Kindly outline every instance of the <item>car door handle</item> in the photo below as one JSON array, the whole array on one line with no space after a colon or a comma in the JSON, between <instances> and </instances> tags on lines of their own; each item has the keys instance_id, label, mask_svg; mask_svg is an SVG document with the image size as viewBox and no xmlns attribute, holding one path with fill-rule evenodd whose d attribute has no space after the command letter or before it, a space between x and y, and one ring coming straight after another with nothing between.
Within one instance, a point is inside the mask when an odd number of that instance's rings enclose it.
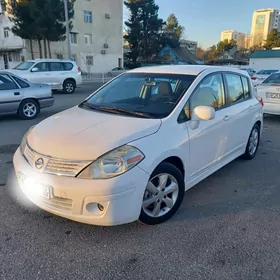
<instances>
[{"instance_id":1,"label":"car door handle","mask_svg":"<svg viewBox=\"0 0 280 280\"><path fill-rule=\"evenodd\" d=\"M20 96L20 92L14 92L14 95L18 96L19 94Z\"/></svg>"},{"instance_id":2,"label":"car door handle","mask_svg":"<svg viewBox=\"0 0 280 280\"><path fill-rule=\"evenodd\" d=\"M251 111L255 108L251 105L250 107L249 107L250 112Z\"/></svg>"},{"instance_id":3,"label":"car door handle","mask_svg":"<svg viewBox=\"0 0 280 280\"><path fill-rule=\"evenodd\" d=\"M230 120L232 118L230 116L226 115L223 120L226 121Z\"/></svg>"}]
</instances>

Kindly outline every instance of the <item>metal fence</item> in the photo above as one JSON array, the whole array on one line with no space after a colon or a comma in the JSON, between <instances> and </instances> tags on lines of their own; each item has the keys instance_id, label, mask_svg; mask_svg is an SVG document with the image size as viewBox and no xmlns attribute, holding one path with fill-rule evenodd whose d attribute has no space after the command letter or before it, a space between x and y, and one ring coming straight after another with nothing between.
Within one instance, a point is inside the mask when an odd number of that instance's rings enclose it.
<instances>
[{"instance_id":1,"label":"metal fence","mask_svg":"<svg viewBox=\"0 0 280 280\"><path fill-rule=\"evenodd\" d=\"M121 73L107 73L109 72L103 73L87 73L83 72L82 75L82 79L84 83L88 82L95 83L105 83L109 81Z\"/></svg>"}]
</instances>

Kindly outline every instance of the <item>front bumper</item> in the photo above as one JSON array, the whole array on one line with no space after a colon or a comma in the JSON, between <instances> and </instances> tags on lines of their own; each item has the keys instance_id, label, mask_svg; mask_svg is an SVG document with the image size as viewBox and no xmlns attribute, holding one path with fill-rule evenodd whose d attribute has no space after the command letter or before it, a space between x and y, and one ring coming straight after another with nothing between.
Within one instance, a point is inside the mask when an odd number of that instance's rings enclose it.
<instances>
[{"instance_id":1,"label":"front bumper","mask_svg":"<svg viewBox=\"0 0 280 280\"><path fill-rule=\"evenodd\" d=\"M279 115L280 115L280 104L267 102L265 100L264 105L263 112L268 114Z\"/></svg>"},{"instance_id":2,"label":"front bumper","mask_svg":"<svg viewBox=\"0 0 280 280\"><path fill-rule=\"evenodd\" d=\"M20 174L27 178L26 182L30 182L31 178L33 183L29 185L19 181L20 188L31 201L39 207L53 214L79 222L96 225L110 226L128 223L132 222L138 219L141 211L142 201L146 185L149 179L149 175L137 166L126 173L113 179L99 180L91 180L60 176L41 173L32 168L27 162L18 149L14 156L14 166L16 174ZM47 198L42 194L38 194L38 188L43 187L51 191ZM104 207L103 211L99 210L98 203ZM35 195L30 195L32 192L32 187Z\"/></svg>"}]
</instances>

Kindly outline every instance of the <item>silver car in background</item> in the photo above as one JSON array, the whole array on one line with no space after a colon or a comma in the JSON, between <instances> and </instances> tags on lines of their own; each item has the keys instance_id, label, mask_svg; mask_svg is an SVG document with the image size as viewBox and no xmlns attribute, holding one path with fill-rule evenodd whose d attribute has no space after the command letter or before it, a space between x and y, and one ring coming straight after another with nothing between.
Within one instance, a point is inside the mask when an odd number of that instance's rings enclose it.
<instances>
[{"instance_id":1,"label":"silver car in background","mask_svg":"<svg viewBox=\"0 0 280 280\"><path fill-rule=\"evenodd\" d=\"M51 107L54 103L54 98L52 94L51 86L43 84L34 84L27 81L13 74L6 72L0 71L0 116L4 115L8 115L17 114L20 118L25 119L34 119L39 113L42 108Z\"/></svg>"}]
</instances>

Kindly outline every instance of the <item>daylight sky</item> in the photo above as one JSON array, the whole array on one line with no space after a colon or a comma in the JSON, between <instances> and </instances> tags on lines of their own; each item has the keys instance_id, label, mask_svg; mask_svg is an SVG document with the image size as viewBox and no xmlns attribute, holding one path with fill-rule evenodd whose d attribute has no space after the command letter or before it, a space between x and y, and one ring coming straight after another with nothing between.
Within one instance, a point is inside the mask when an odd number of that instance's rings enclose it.
<instances>
[{"instance_id":1,"label":"daylight sky","mask_svg":"<svg viewBox=\"0 0 280 280\"><path fill-rule=\"evenodd\" d=\"M154 0L159 6L159 16L165 20L169 14L174 13L177 17L181 25L185 27L185 37L190 40L198 41L199 45L205 48L217 43L220 39L221 31L228 29L234 29L241 32L250 33L252 20L252 15L255 9L272 8L280 9L280 0ZM125 17L127 16L127 12L125 10Z\"/></svg>"}]
</instances>

